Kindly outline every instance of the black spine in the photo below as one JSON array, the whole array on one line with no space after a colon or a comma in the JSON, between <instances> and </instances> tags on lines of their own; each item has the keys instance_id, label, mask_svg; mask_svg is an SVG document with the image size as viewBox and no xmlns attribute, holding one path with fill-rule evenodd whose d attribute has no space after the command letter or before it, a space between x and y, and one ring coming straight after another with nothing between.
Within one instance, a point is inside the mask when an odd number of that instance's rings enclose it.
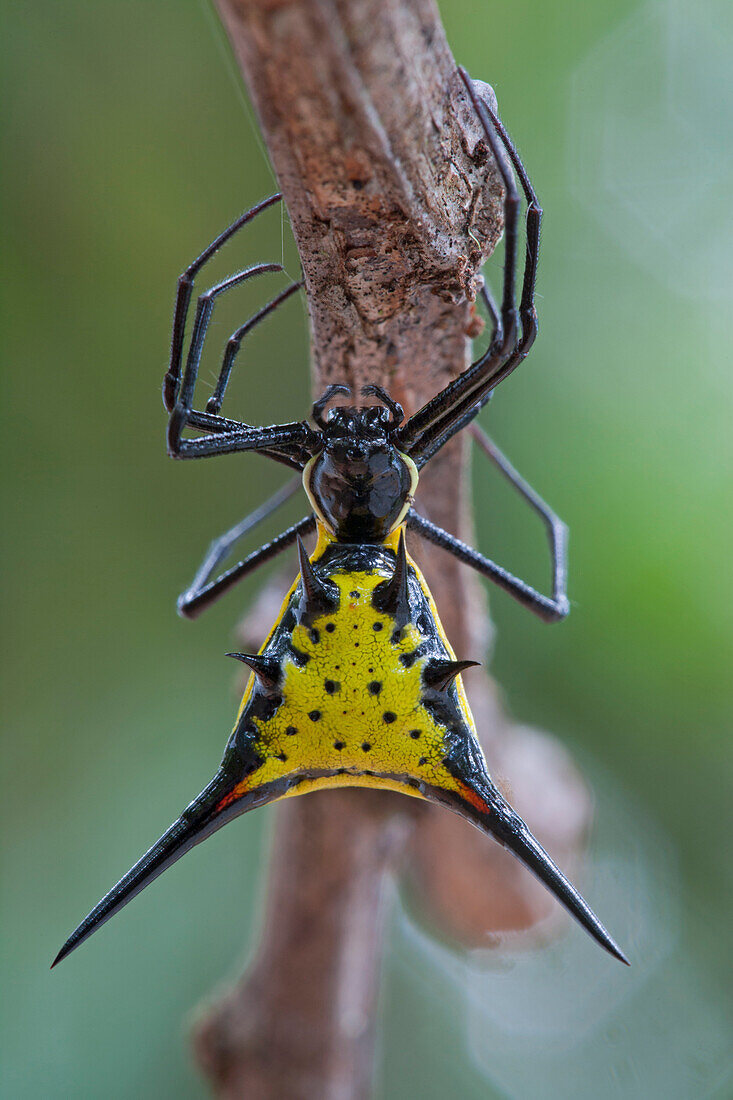
<instances>
[{"instance_id":1,"label":"black spine","mask_svg":"<svg viewBox=\"0 0 733 1100\"><path fill-rule=\"evenodd\" d=\"M429 662L425 667L423 673L423 683L426 688L438 691L446 691L457 676L468 668L478 666L479 662L469 660L457 661L436 659Z\"/></svg>"},{"instance_id":2,"label":"black spine","mask_svg":"<svg viewBox=\"0 0 733 1100\"><path fill-rule=\"evenodd\" d=\"M301 598L297 613L298 621L307 625L320 616L336 610L338 606L338 598L336 586L331 582L325 582L321 580L313 568L300 536L298 536L297 543L302 589Z\"/></svg>"},{"instance_id":3,"label":"black spine","mask_svg":"<svg viewBox=\"0 0 733 1100\"><path fill-rule=\"evenodd\" d=\"M408 566L404 533L404 529L400 534L396 560L395 572L390 580L381 582L375 589L372 598L372 605L378 610L391 616L399 629L410 621L409 589L408 584Z\"/></svg>"}]
</instances>

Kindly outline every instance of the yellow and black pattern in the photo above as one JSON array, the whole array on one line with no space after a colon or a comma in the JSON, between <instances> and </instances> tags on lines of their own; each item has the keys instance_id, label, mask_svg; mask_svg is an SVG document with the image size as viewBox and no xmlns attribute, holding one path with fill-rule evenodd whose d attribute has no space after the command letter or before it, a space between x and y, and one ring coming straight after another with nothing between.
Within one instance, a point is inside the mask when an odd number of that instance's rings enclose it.
<instances>
[{"instance_id":1,"label":"yellow and black pattern","mask_svg":"<svg viewBox=\"0 0 733 1100\"><path fill-rule=\"evenodd\" d=\"M402 527L378 544L339 542L319 523L317 548L310 560L300 543L300 574L286 598L277 621L259 654L234 654L253 669L220 769L212 781L147 853L97 905L67 941L57 958L58 962L178 858L232 818L268 802L329 787L352 786L387 788L449 806L512 851L611 954L626 961L605 928L542 848L490 779L460 678L461 670L476 662L455 660L424 578L406 553Z\"/></svg>"},{"instance_id":2,"label":"yellow and black pattern","mask_svg":"<svg viewBox=\"0 0 733 1100\"><path fill-rule=\"evenodd\" d=\"M329 786L386 786L423 797L434 787L460 798L464 786L445 765L450 739L472 736L473 722L460 679L460 669L474 662L456 663L421 573L408 558L405 584L408 594L407 622L373 605L376 592L394 577L400 532L393 534L382 547L340 546L321 527L318 547L313 557L314 576L333 584L333 607L309 616L302 581L297 581L285 601L280 618L256 661L243 657L260 668L247 686L231 745L250 757L254 769L223 800L223 806L271 784L274 798Z\"/></svg>"}]
</instances>

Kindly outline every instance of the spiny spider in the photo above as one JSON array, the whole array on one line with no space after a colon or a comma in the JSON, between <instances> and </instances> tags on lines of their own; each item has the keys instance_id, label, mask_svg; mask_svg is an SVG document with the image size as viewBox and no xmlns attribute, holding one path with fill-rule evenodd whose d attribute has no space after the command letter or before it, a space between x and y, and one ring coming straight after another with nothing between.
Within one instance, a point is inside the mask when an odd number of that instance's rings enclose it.
<instances>
[{"instance_id":1,"label":"spiny spider","mask_svg":"<svg viewBox=\"0 0 733 1100\"><path fill-rule=\"evenodd\" d=\"M170 454L185 459L252 450L299 471L298 479L212 544L190 588L179 598L180 613L193 617L260 564L297 542L300 569L269 635L258 654L232 654L252 671L220 768L212 781L161 838L90 913L63 946L57 963L188 849L243 812L270 801L327 787L362 786L395 790L448 806L515 853L609 954L627 961L603 925L533 836L490 778L461 681L461 672L477 662L456 660L423 576L406 552L405 528L442 547L489 578L548 622L566 616L566 528L481 432L475 435L488 456L546 522L553 556L553 596L542 594L418 514L412 506L420 470L450 438L470 424L498 384L526 357L538 330L534 302L541 210L518 154L500 122L462 69L461 76L499 170L504 187L505 251L501 308L485 288L481 293L494 325L487 351L406 421L401 407L380 386L366 386L360 396L376 398L382 405L326 408L334 397L350 393L344 385L331 385L313 407L311 420L259 428L220 416L220 409L237 351L246 334L301 286L294 282L230 337L216 385L204 412L192 407L203 342L216 298L232 287L266 271L283 270L279 264L257 264L216 285L199 297L186 362L182 371L185 324L196 274L224 242L281 197L275 194L239 218L179 278L170 361L164 384ZM310 514L212 581L234 544L292 494L301 482L311 504ZM527 203L525 264L519 307L515 300L519 199L512 168L518 175ZM300 537L315 529L319 537L309 558ZM203 433L195 438L183 437L187 427Z\"/></svg>"}]
</instances>

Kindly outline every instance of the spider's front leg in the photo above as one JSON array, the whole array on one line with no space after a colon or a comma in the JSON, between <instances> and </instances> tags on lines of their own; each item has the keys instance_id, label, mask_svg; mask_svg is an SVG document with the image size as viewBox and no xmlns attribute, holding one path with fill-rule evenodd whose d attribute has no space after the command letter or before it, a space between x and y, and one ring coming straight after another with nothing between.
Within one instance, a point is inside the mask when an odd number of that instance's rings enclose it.
<instances>
[{"instance_id":1,"label":"spider's front leg","mask_svg":"<svg viewBox=\"0 0 733 1100\"><path fill-rule=\"evenodd\" d=\"M179 277L175 302L169 365L163 384L163 398L166 411L172 412L178 393L180 382L186 321L196 275L224 244L259 214L282 200L281 194L277 193L257 204L243 214L217 237Z\"/></svg>"},{"instance_id":2,"label":"spider's front leg","mask_svg":"<svg viewBox=\"0 0 733 1100\"><path fill-rule=\"evenodd\" d=\"M537 334L537 320L534 299L542 210L517 152L497 116L480 96L464 69L460 73L504 184L504 223L505 251L500 321L485 353L409 419L398 434L399 444L420 468L451 438L471 420L488 400L493 390L526 356ZM517 310L515 292L520 200L512 168L517 171L527 201L525 262L520 303ZM496 317L496 310L489 305L490 312Z\"/></svg>"},{"instance_id":3,"label":"spider's front leg","mask_svg":"<svg viewBox=\"0 0 733 1100\"><path fill-rule=\"evenodd\" d=\"M292 458L297 468L302 468L298 460L303 458L303 448L314 436L305 422L265 427L256 427L221 417L212 412L199 412L191 408L205 336L217 297L234 287L260 274L283 271L282 265L269 263L255 265L232 276L209 289L198 300L192 336L181 386L170 416L167 435L169 455L178 458L194 458L248 450L276 453L269 456ZM218 408L242 337L298 288L300 284L292 284L231 336L213 398L213 408ZM189 426L208 432L202 438L183 439L183 431Z\"/></svg>"},{"instance_id":4,"label":"spider's front leg","mask_svg":"<svg viewBox=\"0 0 733 1100\"><path fill-rule=\"evenodd\" d=\"M309 458L313 433L304 422L260 428L218 415L222 400L235 358L243 339L254 327L299 289L302 284L294 281L233 334L228 343L216 386L205 411L193 409L193 400L204 342L216 300L219 296L254 277L284 271L281 263L260 263L240 271L212 287L199 297L185 367L182 371L186 323L195 277L199 271L234 234L259 214L281 200L281 196L276 194L253 207L230 226L194 261L179 278L174 313L170 361L163 388L164 403L170 414L167 436L169 455L178 458L196 458L248 450L252 450L299 470ZM187 427L204 432L202 437L187 439L182 436Z\"/></svg>"}]
</instances>

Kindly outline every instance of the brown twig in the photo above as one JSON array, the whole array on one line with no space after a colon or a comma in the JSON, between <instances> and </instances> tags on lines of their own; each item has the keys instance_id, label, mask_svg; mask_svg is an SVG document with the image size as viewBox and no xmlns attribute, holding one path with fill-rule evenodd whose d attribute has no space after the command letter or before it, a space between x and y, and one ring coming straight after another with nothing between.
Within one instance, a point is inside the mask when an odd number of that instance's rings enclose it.
<instances>
[{"instance_id":1,"label":"brown twig","mask_svg":"<svg viewBox=\"0 0 733 1100\"><path fill-rule=\"evenodd\" d=\"M476 321L473 305L476 274L501 232L501 190L463 90L433 0L217 0L242 68L288 208L304 269L311 326L314 393L321 394L329 382L382 384L410 413L464 367ZM390 871L409 863L411 888L436 929L466 944L483 943L498 930L531 926L546 910L527 874L511 865L503 852L451 815L394 794L342 790L295 799L280 809L274 834L262 935L247 974L225 997L207 1008L194 1033L197 1056L219 1097L351 1099L369 1096L385 879ZM563 753L543 738L510 728L486 676L474 674L467 682L479 727L489 736L495 773L511 775L515 802L558 857L575 850L589 818L585 791ZM482 655L489 630L481 589L466 569L437 549L421 544L414 551L432 587L448 634L460 657ZM471 540L467 440L452 442L425 470L420 487L420 509L437 523ZM541 788L545 793L545 821L529 796Z\"/></svg>"}]
</instances>

